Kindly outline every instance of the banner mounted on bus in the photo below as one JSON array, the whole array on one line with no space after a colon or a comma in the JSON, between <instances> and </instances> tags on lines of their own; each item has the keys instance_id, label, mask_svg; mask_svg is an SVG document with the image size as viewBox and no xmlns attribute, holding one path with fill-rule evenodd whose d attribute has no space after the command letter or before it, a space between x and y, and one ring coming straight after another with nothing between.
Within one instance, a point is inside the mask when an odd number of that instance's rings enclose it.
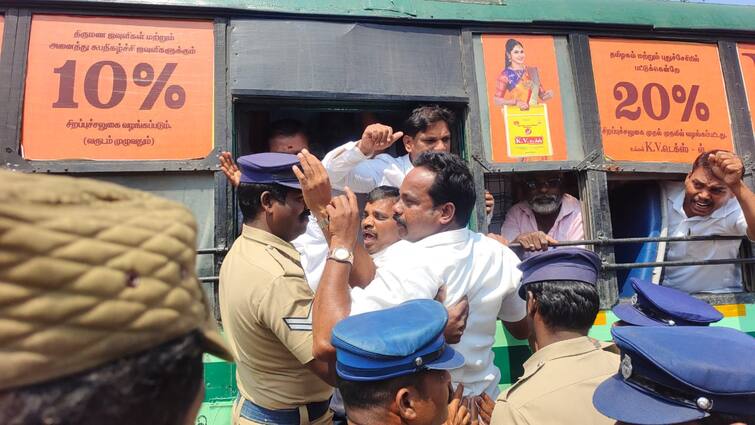
<instances>
[{"instance_id":1,"label":"banner mounted on bus","mask_svg":"<svg viewBox=\"0 0 755 425\"><path fill-rule=\"evenodd\" d=\"M214 36L212 21L137 19L43 15L33 15L25 89L22 131L23 158L34 160L90 159L99 160L172 160L204 158L213 148Z\"/></svg>"},{"instance_id":2,"label":"banner mounted on bus","mask_svg":"<svg viewBox=\"0 0 755 425\"><path fill-rule=\"evenodd\" d=\"M714 149L732 150L732 135L726 94L717 46L708 44L641 40L591 39L590 44L604 152L608 159L623 161L690 163L702 152Z\"/></svg>"},{"instance_id":3,"label":"banner mounted on bus","mask_svg":"<svg viewBox=\"0 0 755 425\"><path fill-rule=\"evenodd\" d=\"M743 78L747 95L748 105L751 117L755 123L755 115L752 114L755 112L755 44L738 43L737 46L741 71Z\"/></svg>"},{"instance_id":4,"label":"banner mounted on bus","mask_svg":"<svg viewBox=\"0 0 755 425\"><path fill-rule=\"evenodd\" d=\"M567 155L561 95L554 40L552 36L545 36L485 34L481 36L485 71L487 101L488 105L493 162L518 162L566 160Z\"/></svg>"}]
</instances>

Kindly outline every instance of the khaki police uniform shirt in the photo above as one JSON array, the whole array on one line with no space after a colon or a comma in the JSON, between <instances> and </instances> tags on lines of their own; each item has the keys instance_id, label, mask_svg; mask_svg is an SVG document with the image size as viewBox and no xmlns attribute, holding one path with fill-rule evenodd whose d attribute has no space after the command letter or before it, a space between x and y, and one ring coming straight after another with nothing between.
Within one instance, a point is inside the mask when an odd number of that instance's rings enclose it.
<instances>
[{"instance_id":1,"label":"khaki police uniform shirt","mask_svg":"<svg viewBox=\"0 0 755 425\"><path fill-rule=\"evenodd\" d=\"M593 406L592 401L593 393L598 385L618 371L620 361L613 344L600 342L588 337L579 337L551 344L533 354L524 364L524 374L514 385L498 397L492 416L491 425L517 424L542 425L555 424L596 425L600 424L613 425L615 421L599 413Z\"/></svg>"},{"instance_id":2,"label":"khaki police uniform shirt","mask_svg":"<svg viewBox=\"0 0 755 425\"><path fill-rule=\"evenodd\" d=\"M237 382L241 395L260 406L271 409L293 408L299 405L327 400L332 395L332 388L313 373L305 364L313 360L312 348L313 344L311 312L314 295L304 276L298 253L291 244L267 232L244 225L241 237L237 238L224 260L220 272L219 299L223 326L237 361Z\"/></svg>"}]
</instances>

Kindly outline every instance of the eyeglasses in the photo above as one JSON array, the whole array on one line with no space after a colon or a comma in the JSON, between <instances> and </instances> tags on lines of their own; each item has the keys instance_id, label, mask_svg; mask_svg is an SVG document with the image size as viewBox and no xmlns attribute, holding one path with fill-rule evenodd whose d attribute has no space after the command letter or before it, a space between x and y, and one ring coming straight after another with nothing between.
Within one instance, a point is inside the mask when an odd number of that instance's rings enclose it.
<instances>
[{"instance_id":1,"label":"eyeglasses","mask_svg":"<svg viewBox=\"0 0 755 425\"><path fill-rule=\"evenodd\" d=\"M537 189L544 187L553 189L560 187L562 179L557 177L555 178L551 178L543 181L533 180L526 180L525 183L528 188L532 190Z\"/></svg>"}]
</instances>

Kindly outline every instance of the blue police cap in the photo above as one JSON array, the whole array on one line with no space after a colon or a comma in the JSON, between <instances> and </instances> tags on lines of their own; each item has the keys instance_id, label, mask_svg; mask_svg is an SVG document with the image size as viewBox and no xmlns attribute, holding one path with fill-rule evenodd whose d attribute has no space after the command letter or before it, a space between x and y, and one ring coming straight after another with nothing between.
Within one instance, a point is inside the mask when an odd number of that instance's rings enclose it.
<instances>
[{"instance_id":1,"label":"blue police cap","mask_svg":"<svg viewBox=\"0 0 755 425\"><path fill-rule=\"evenodd\" d=\"M635 295L632 299L632 304L622 304L615 306L612 310L617 317L628 324L638 326L706 326L722 319L723 315L709 304L686 293L675 289L654 284L652 282L631 278L630 282L635 291Z\"/></svg>"},{"instance_id":2,"label":"blue police cap","mask_svg":"<svg viewBox=\"0 0 755 425\"><path fill-rule=\"evenodd\" d=\"M348 317L337 324L332 331L332 343L336 349L336 371L341 378L351 381L378 381L415 373L424 370L449 370L458 368L464 365L464 357L446 344L443 333L448 318L446 308L436 301L424 299L408 301L395 307Z\"/></svg>"},{"instance_id":3,"label":"blue police cap","mask_svg":"<svg viewBox=\"0 0 755 425\"><path fill-rule=\"evenodd\" d=\"M242 156L236 161L241 172L240 183L279 184L288 187L297 189L301 189L300 183L293 172L292 167L300 163L298 157L292 154L267 152Z\"/></svg>"},{"instance_id":4,"label":"blue police cap","mask_svg":"<svg viewBox=\"0 0 755 425\"><path fill-rule=\"evenodd\" d=\"M593 404L602 414L625 423L648 425L663 424L675 424L700 419L716 413L738 416L750 416L755 414L755 369L752 362L752 356L755 351L755 338L734 329L721 327L627 327L614 327L611 331L615 342L621 351L621 360L619 373L600 384L593 395Z\"/></svg>"},{"instance_id":5,"label":"blue police cap","mask_svg":"<svg viewBox=\"0 0 755 425\"><path fill-rule=\"evenodd\" d=\"M527 258L517 266L522 272L521 285L518 292L521 299L526 299L526 291L525 286L530 283L545 281L581 281L594 286L596 282L601 263L600 259L594 252L580 248L558 248Z\"/></svg>"}]
</instances>

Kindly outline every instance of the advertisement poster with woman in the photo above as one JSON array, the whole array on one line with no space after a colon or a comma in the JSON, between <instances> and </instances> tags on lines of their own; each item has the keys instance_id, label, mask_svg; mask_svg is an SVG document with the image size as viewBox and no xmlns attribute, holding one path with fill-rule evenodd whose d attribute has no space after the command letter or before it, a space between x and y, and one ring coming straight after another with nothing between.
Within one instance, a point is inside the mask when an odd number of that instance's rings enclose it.
<instances>
[{"instance_id":1,"label":"advertisement poster with woman","mask_svg":"<svg viewBox=\"0 0 755 425\"><path fill-rule=\"evenodd\" d=\"M552 36L498 35L482 35L483 57L485 66L486 88L490 125L490 136L493 162L517 162L551 160L566 160L566 150L564 124L554 40Z\"/></svg>"}]
</instances>

